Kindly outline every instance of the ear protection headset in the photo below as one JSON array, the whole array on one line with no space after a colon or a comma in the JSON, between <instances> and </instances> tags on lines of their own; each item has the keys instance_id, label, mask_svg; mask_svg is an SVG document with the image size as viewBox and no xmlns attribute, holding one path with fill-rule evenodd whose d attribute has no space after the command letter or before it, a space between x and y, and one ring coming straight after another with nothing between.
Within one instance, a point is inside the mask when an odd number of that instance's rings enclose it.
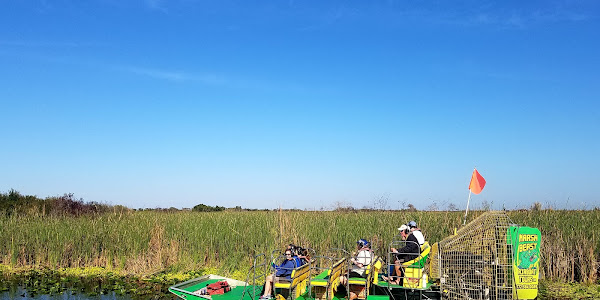
<instances>
[{"instance_id":1,"label":"ear protection headset","mask_svg":"<svg viewBox=\"0 0 600 300\"><path fill-rule=\"evenodd\" d=\"M402 231L406 234L410 233L410 227L407 225L406 224L407 228Z\"/></svg>"}]
</instances>

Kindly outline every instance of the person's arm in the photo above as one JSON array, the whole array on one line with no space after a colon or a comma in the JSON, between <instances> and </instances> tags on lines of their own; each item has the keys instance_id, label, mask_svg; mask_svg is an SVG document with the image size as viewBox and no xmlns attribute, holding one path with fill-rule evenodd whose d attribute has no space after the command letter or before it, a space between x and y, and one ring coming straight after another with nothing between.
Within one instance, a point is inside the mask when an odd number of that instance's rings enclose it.
<instances>
[{"instance_id":1,"label":"person's arm","mask_svg":"<svg viewBox=\"0 0 600 300\"><path fill-rule=\"evenodd\" d=\"M357 253L355 257L353 253L352 255L353 255L350 260L351 260L352 264L359 266L358 265L357 257L360 253L359 251L358 254Z\"/></svg>"},{"instance_id":2,"label":"person's arm","mask_svg":"<svg viewBox=\"0 0 600 300\"><path fill-rule=\"evenodd\" d=\"M416 243L409 243L407 253L414 254L419 254L419 246L418 242L414 242Z\"/></svg>"},{"instance_id":3,"label":"person's arm","mask_svg":"<svg viewBox=\"0 0 600 300\"><path fill-rule=\"evenodd\" d=\"M411 234L407 240L405 246L400 249L398 249L398 253L405 254L412 254L419 253L419 249L418 242L415 237Z\"/></svg>"},{"instance_id":4,"label":"person's arm","mask_svg":"<svg viewBox=\"0 0 600 300\"><path fill-rule=\"evenodd\" d=\"M359 267L362 268L364 266L363 263L362 263L356 259L354 259L352 260L353 264L354 264Z\"/></svg>"},{"instance_id":5,"label":"person's arm","mask_svg":"<svg viewBox=\"0 0 600 300\"><path fill-rule=\"evenodd\" d=\"M277 277L284 277L291 274L294 268L294 262L290 260L286 260L280 267L276 274Z\"/></svg>"},{"instance_id":6,"label":"person's arm","mask_svg":"<svg viewBox=\"0 0 600 300\"><path fill-rule=\"evenodd\" d=\"M280 276L278 275L277 274L280 273L285 267L286 262L287 264L287 259L284 259L279 265L275 266L276 273L276 276Z\"/></svg>"},{"instance_id":7,"label":"person's arm","mask_svg":"<svg viewBox=\"0 0 600 300\"><path fill-rule=\"evenodd\" d=\"M285 258L279 265L275 265L274 261L273 263L272 263L276 271L279 271L285 264L287 260Z\"/></svg>"}]
</instances>

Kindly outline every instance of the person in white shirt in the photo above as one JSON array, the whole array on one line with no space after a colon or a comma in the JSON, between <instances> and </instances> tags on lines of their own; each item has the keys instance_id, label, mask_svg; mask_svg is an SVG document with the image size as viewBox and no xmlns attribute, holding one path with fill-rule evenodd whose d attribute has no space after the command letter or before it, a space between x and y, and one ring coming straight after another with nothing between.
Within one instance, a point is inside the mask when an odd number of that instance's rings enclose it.
<instances>
[{"instance_id":1,"label":"person in white shirt","mask_svg":"<svg viewBox=\"0 0 600 300\"><path fill-rule=\"evenodd\" d=\"M425 239L420 229L415 221L411 221L407 224L411 231L414 236L416 237L419 244L421 246L425 243Z\"/></svg>"},{"instance_id":2,"label":"person in white shirt","mask_svg":"<svg viewBox=\"0 0 600 300\"><path fill-rule=\"evenodd\" d=\"M351 258L352 266L350 270L349 277L352 278L358 277L362 278L366 278L366 267L372 263L374 254L370 248L370 243L364 239L360 239L357 243L357 252L356 256ZM347 279L345 275L340 276L340 284L346 286L347 282ZM358 296L354 293L350 291L350 300L356 299Z\"/></svg>"}]
</instances>

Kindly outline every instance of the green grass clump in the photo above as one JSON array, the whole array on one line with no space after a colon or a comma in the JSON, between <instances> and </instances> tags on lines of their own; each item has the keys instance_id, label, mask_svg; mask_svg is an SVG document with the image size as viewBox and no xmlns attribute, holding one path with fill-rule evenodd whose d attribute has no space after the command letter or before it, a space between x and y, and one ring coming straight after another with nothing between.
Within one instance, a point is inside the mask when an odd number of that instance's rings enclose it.
<instances>
[{"instance_id":1,"label":"green grass clump","mask_svg":"<svg viewBox=\"0 0 600 300\"><path fill-rule=\"evenodd\" d=\"M539 283L539 298L542 299L600 299L600 286L596 284L580 283L572 283L543 280Z\"/></svg>"}]
</instances>

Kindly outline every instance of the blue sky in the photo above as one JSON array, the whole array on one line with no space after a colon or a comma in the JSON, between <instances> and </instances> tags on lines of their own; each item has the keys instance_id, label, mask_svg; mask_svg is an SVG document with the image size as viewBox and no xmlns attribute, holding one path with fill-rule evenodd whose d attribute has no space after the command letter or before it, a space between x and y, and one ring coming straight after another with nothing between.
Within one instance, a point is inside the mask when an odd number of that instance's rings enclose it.
<instances>
[{"instance_id":1,"label":"blue sky","mask_svg":"<svg viewBox=\"0 0 600 300\"><path fill-rule=\"evenodd\" d=\"M320 208L342 203L359 207L372 205L375 199L386 198L391 209L410 203L423 210L435 202L442 209L451 203L464 209L471 173L475 165L488 182L484 191L471 199L475 207L487 201L494 208L522 208L538 202L560 208L588 208L600 206L600 34L600 4L596 1L307 1L124 1L110 0L58 1L4 1L0 5L0 133L3 141L0 151L0 191L14 190L41 197L71 193L86 200L137 207L192 207L198 203L255 208Z\"/></svg>"}]
</instances>

